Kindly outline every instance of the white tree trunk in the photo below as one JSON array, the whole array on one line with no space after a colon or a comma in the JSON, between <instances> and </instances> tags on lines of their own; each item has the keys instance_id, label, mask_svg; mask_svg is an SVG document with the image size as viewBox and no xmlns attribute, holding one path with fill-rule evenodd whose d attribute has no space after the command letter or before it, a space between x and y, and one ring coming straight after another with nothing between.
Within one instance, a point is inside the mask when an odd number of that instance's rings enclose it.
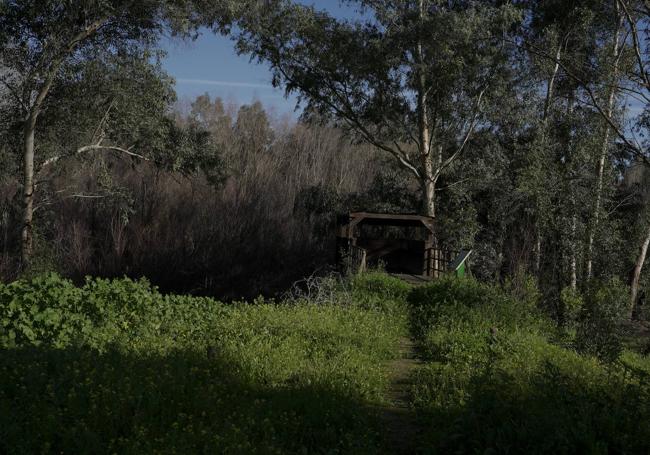
<instances>
[{"instance_id":1,"label":"white tree trunk","mask_svg":"<svg viewBox=\"0 0 650 455\"><path fill-rule=\"evenodd\" d=\"M32 113L25 123L24 127L23 138L24 143L23 156L24 164L23 173L23 223L21 237L21 270L29 270L33 250L33 220L34 198L34 149L35 135L36 113Z\"/></svg>"},{"instance_id":2,"label":"white tree trunk","mask_svg":"<svg viewBox=\"0 0 650 455\"><path fill-rule=\"evenodd\" d=\"M424 212L426 216L435 217L436 213L435 198L435 181L428 179L424 184L425 187L424 191L425 201Z\"/></svg>"},{"instance_id":3,"label":"white tree trunk","mask_svg":"<svg viewBox=\"0 0 650 455\"><path fill-rule=\"evenodd\" d=\"M555 58L555 64L547 85L547 89L542 120L542 146L546 148L547 130L548 120L554 92L555 83L560 67L560 59L562 55L562 42L560 41L557 48ZM535 275L539 278L541 270L542 254L542 235L540 221L541 216L538 209L538 219L536 229L536 238L534 252L534 269Z\"/></svg>"},{"instance_id":4,"label":"white tree trunk","mask_svg":"<svg viewBox=\"0 0 650 455\"><path fill-rule=\"evenodd\" d=\"M543 116L543 124L546 128L549 115L550 108L552 101L554 89L555 81L559 72L562 47L562 43L561 40L556 51L555 60L555 65L547 86L547 91L545 101ZM543 132L546 134L546 131Z\"/></svg>"},{"instance_id":5,"label":"white tree trunk","mask_svg":"<svg viewBox=\"0 0 650 455\"><path fill-rule=\"evenodd\" d=\"M577 240L576 236L577 228L577 216L575 212L575 204L574 206L574 211L572 215L571 226L571 236L570 259L570 285L571 289L576 290L577 288Z\"/></svg>"},{"instance_id":6,"label":"white tree trunk","mask_svg":"<svg viewBox=\"0 0 650 455\"><path fill-rule=\"evenodd\" d=\"M585 272L587 281L593 277L593 249L596 235L600 222L600 213L601 209L605 167L608 152L611 130L609 124L606 124L600 156L597 165L597 181L595 198L591 220L592 220L588 233ZM612 51L612 56L614 59L614 64L612 76L612 82L614 82L618 79L619 71L620 33L622 25L623 18L621 17L614 41ZM606 115L610 118L612 118L616 96L615 84L612 83L609 92L606 110ZM616 6L618 12L619 6L617 1Z\"/></svg>"},{"instance_id":7,"label":"white tree trunk","mask_svg":"<svg viewBox=\"0 0 650 455\"><path fill-rule=\"evenodd\" d=\"M635 307L639 289L640 279L642 271L645 261L648 249L650 245L650 224L648 230L645 237L643 242L638 256L635 265L632 276L631 283L631 294L630 315L634 308Z\"/></svg>"},{"instance_id":8,"label":"white tree trunk","mask_svg":"<svg viewBox=\"0 0 650 455\"><path fill-rule=\"evenodd\" d=\"M23 173L23 223L21 237L21 271L29 270L33 249L33 221L35 184L34 183L34 167L35 133L38 118L42 110L45 101L52 87L55 78L67 57L72 54L77 46L83 41L94 34L102 25L106 19L100 19L89 25L70 40L63 52L53 59L45 72L45 78L37 93L23 126L23 158L24 162Z\"/></svg>"},{"instance_id":9,"label":"white tree trunk","mask_svg":"<svg viewBox=\"0 0 650 455\"><path fill-rule=\"evenodd\" d=\"M435 217L435 188L437 177L437 173L435 172L431 147L431 135L428 112L428 94L426 82L426 73L422 70L425 60L422 42L421 39L417 45L417 59L420 66L418 77L418 91L417 95L418 101L419 154L421 158L423 171L422 180L424 203L423 211L425 215ZM424 0L419 0L419 14L420 22L423 22L425 14L425 4Z\"/></svg>"}]
</instances>

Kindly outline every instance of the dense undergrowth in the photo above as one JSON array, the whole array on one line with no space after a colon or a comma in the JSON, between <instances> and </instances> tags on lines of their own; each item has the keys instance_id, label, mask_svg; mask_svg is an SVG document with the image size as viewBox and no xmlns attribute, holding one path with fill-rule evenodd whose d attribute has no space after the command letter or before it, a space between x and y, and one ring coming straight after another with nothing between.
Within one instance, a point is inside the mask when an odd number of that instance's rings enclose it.
<instances>
[{"instance_id":1,"label":"dense undergrowth","mask_svg":"<svg viewBox=\"0 0 650 455\"><path fill-rule=\"evenodd\" d=\"M380 402L388 381L382 363L395 356L396 341L405 331L403 312L383 310L401 303L382 297L382 277L361 278L340 294L350 300L320 306L300 298L284 304L261 301L228 305L209 299L161 295L145 281L91 279L80 289L55 275L49 275L0 287L0 453L375 453L380 443L376 419L366 404Z\"/></svg>"},{"instance_id":2,"label":"dense undergrowth","mask_svg":"<svg viewBox=\"0 0 650 455\"><path fill-rule=\"evenodd\" d=\"M376 453L381 450L381 430L374 405L384 402L389 382L386 363L397 356L398 339L410 328L424 361L413 376L412 404L422 426L421 453L647 453L650 442L650 360L629 350L614 358L594 356L599 349L582 349L585 339L597 340L604 324L593 323L594 305L605 305L616 292L596 291L597 297L572 327L560 327L537 309L537 294L519 293L474 281L445 278L418 289L377 272L346 281L324 280L307 293L296 293L280 303L261 300L227 305L210 299L162 295L145 281L89 279L81 289L53 274L0 286L0 453Z\"/></svg>"},{"instance_id":3,"label":"dense undergrowth","mask_svg":"<svg viewBox=\"0 0 650 455\"><path fill-rule=\"evenodd\" d=\"M420 345L425 362L414 378L413 400L425 427L423 445L425 453L595 453L648 453L650 446L650 361L627 351L617 361L607 363L576 351L577 344L570 334L557 328L529 302L514 299L498 288L467 280L445 279L413 291L409 297L414 332Z\"/></svg>"}]
</instances>

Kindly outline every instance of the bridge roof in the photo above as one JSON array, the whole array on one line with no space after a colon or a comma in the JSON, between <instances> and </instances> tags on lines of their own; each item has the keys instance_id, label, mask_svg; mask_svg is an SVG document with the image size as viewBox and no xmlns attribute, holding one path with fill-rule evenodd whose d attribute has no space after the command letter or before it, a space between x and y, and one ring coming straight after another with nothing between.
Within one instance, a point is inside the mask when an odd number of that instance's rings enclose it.
<instances>
[{"instance_id":1,"label":"bridge roof","mask_svg":"<svg viewBox=\"0 0 650 455\"><path fill-rule=\"evenodd\" d=\"M391 226L406 226L415 227L422 226L433 232L434 226L434 218L426 216L414 214L397 214L383 213L361 212L351 212L341 220L341 225L350 225L354 226L360 224L365 224Z\"/></svg>"}]
</instances>

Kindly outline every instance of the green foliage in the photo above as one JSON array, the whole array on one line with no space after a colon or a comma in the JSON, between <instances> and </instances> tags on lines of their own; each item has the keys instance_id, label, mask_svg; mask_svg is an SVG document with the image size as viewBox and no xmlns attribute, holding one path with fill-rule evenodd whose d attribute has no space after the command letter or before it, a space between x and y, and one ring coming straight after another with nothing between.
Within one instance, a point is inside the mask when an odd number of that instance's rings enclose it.
<instances>
[{"instance_id":1,"label":"green foliage","mask_svg":"<svg viewBox=\"0 0 650 455\"><path fill-rule=\"evenodd\" d=\"M588 292L585 303L576 332L576 345L579 351L592 355L609 362L616 360L623 350L621 324L625 317L629 315L629 288L616 278L604 284L594 284Z\"/></svg>"},{"instance_id":2,"label":"green foliage","mask_svg":"<svg viewBox=\"0 0 650 455\"><path fill-rule=\"evenodd\" d=\"M530 274L519 271L512 276L507 277L504 286L504 290L514 299L531 308L537 308L542 301L542 294L539 289L535 277Z\"/></svg>"},{"instance_id":3,"label":"green foliage","mask_svg":"<svg viewBox=\"0 0 650 455\"><path fill-rule=\"evenodd\" d=\"M406 316L406 301L407 297L412 290L412 286L399 279L380 272L369 272L357 276L353 278L352 287L353 302L362 309L377 310L389 314L396 318L403 321L399 326L404 328L406 325L405 314Z\"/></svg>"},{"instance_id":4,"label":"green foliage","mask_svg":"<svg viewBox=\"0 0 650 455\"><path fill-rule=\"evenodd\" d=\"M584 308L584 299L579 291L570 287L566 287L560 292L561 317L564 323L568 325L573 325L579 318Z\"/></svg>"},{"instance_id":5,"label":"green foliage","mask_svg":"<svg viewBox=\"0 0 650 455\"><path fill-rule=\"evenodd\" d=\"M513 299L496 286L481 283L471 278L464 278L460 279L453 276L445 276L425 286L415 288L408 298L410 306L411 329L416 337L420 338L425 335L431 326L448 317L453 313L455 317L474 319L477 314L480 320L484 313L492 318L483 318L486 324L493 323L498 327L514 327L528 323L537 316L537 309L531 305L531 301L520 301Z\"/></svg>"},{"instance_id":6,"label":"green foliage","mask_svg":"<svg viewBox=\"0 0 650 455\"><path fill-rule=\"evenodd\" d=\"M505 295L497 288L461 280L445 280L414 292L411 300L416 309L426 304L437 307L418 334L426 362L415 374L413 393L415 406L426 429L422 443L426 453L646 453L650 440L650 386L649 379L650 364L639 356L626 354L622 364L606 366L593 357L585 357L553 343L557 335L551 323L540 316L520 317L521 309L527 307ZM599 301L610 301L619 293L616 285L597 292Z\"/></svg>"},{"instance_id":7,"label":"green foliage","mask_svg":"<svg viewBox=\"0 0 650 455\"><path fill-rule=\"evenodd\" d=\"M7 285L0 284L0 348L11 348L19 346L51 346L61 348L67 346L82 334L86 332L89 325L89 320L81 311L81 291L73 286L71 282L61 279L57 274L47 274L35 278L29 282L25 281L17 281Z\"/></svg>"},{"instance_id":8,"label":"green foliage","mask_svg":"<svg viewBox=\"0 0 650 455\"><path fill-rule=\"evenodd\" d=\"M408 311L424 363L413 375L412 401L425 431L419 444L423 453L645 453L650 442L650 361L635 353L623 352L618 362L607 364L554 343L558 334L551 323L536 310L530 288L517 300L511 287L503 288L448 276L418 288L381 273L373 272L354 277L349 283L336 280L316 282L327 288L278 305L264 300L227 305L208 298L162 295L146 281L90 279L80 288L52 274L0 286L1 345L0 350L0 453L70 452L115 453L192 452L231 453L377 453L380 449L380 428L371 405L384 404L389 381L386 362L398 356L398 340L405 335ZM584 313L612 321L625 310L623 285L614 281L594 288L586 297Z\"/></svg>"},{"instance_id":9,"label":"green foliage","mask_svg":"<svg viewBox=\"0 0 650 455\"><path fill-rule=\"evenodd\" d=\"M404 301L407 297L413 288L409 284L404 281L381 272L368 272L355 277L353 281L353 286L354 290L369 297L372 296L383 298L387 300Z\"/></svg>"},{"instance_id":10,"label":"green foliage","mask_svg":"<svg viewBox=\"0 0 650 455\"><path fill-rule=\"evenodd\" d=\"M308 111L332 119L347 127L354 137L384 151L415 179L421 190L438 179L466 145L458 140L479 128L482 110L477 108L483 98L496 102L509 72L502 41L520 18L519 11L508 4L495 5L478 2L441 2L425 0L419 5L413 2L371 1L348 1L367 13L354 20L340 19L328 13L296 2L285 1L267 2L266 7L245 9L236 17L237 32L233 34L238 51L268 64L272 72L274 85L284 87L287 94L296 92ZM410 203L413 199L398 191L384 201L368 201L390 207L396 202ZM427 200L427 213L433 215L435 194L423 190L421 200ZM462 237L454 240L464 243L475 230L469 223L460 223L468 232L455 231ZM385 193L387 184L379 179L376 190ZM430 138L430 145L417 140L422 134ZM439 151L435 161L426 146ZM418 149L423 160L414 159L413 152ZM398 210L408 210L408 206L400 205ZM439 120L444 127L434 126ZM458 227L459 223L453 223L449 228ZM459 201L467 202L465 194Z\"/></svg>"},{"instance_id":11,"label":"green foliage","mask_svg":"<svg viewBox=\"0 0 650 455\"><path fill-rule=\"evenodd\" d=\"M404 320L388 312L365 308L368 301L388 289L396 299L407 291L387 278L384 284L379 276L361 279L352 286L353 302L315 304L305 299L278 306L260 299L253 304L239 303L228 306L208 298L162 295L146 281L89 279L81 289L53 274L0 287L0 312L4 324L0 361L0 452L5 453L170 453L377 453L380 438L375 414L368 405L382 402L388 379L383 364L396 356L397 341L404 331ZM50 319L48 308L55 310L62 320ZM18 335L9 343L5 342L9 329ZM35 302L40 310L30 312Z\"/></svg>"}]
</instances>

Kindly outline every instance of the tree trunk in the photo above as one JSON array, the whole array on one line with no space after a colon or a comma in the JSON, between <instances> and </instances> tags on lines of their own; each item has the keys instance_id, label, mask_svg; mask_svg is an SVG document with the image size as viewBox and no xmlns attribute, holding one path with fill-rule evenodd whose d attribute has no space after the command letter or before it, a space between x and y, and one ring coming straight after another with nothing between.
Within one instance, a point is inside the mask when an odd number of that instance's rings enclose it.
<instances>
[{"instance_id":1,"label":"tree trunk","mask_svg":"<svg viewBox=\"0 0 650 455\"><path fill-rule=\"evenodd\" d=\"M426 102L427 102L426 93L422 91L418 98L419 106L418 110L419 122L420 149L419 152L422 162L422 172L424 204L423 210L425 215L435 218L435 190L437 178L437 174L435 173L433 159L431 151L431 143ZM424 76L422 76L422 87L424 84ZM440 155L443 150L439 150Z\"/></svg>"},{"instance_id":2,"label":"tree trunk","mask_svg":"<svg viewBox=\"0 0 650 455\"><path fill-rule=\"evenodd\" d=\"M33 219L34 197L34 155L35 129L37 113L33 112L25 122L23 134L24 145L23 154L24 166L23 185L23 223L21 237L21 270L26 272L29 268L33 251Z\"/></svg>"},{"instance_id":3,"label":"tree trunk","mask_svg":"<svg viewBox=\"0 0 650 455\"><path fill-rule=\"evenodd\" d=\"M577 216L575 212L575 205L574 207L574 211L572 215L571 224L571 236L570 259L570 285L571 289L576 290L577 288L577 241L576 237L577 225Z\"/></svg>"},{"instance_id":4,"label":"tree trunk","mask_svg":"<svg viewBox=\"0 0 650 455\"><path fill-rule=\"evenodd\" d=\"M577 229L578 219L575 189L575 186L571 184L571 177L573 173L569 168L569 174L564 176L566 180L568 176L569 186L567 190L570 194L570 211L571 209L569 240L569 267L570 271L569 276L569 283L572 290L577 290L577 262L578 264ZM567 103L567 117L573 122L572 118L574 110L574 93L569 96ZM571 150L573 145L570 135L566 145L567 152ZM565 162L565 166L570 166L571 160Z\"/></svg>"},{"instance_id":5,"label":"tree trunk","mask_svg":"<svg viewBox=\"0 0 650 455\"><path fill-rule=\"evenodd\" d=\"M52 60L45 74L45 78L37 93L23 126L23 157L24 163L23 174L23 223L21 237L21 270L25 271L29 269L33 251L33 222L34 200L34 166L35 132L38 118L42 110L45 101L52 87L55 78L67 57L72 54L79 43L93 35L102 25L106 19L101 19L92 23L72 38L61 54Z\"/></svg>"},{"instance_id":6,"label":"tree trunk","mask_svg":"<svg viewBox=\"0 0 650 455\"><path fill-rule=\"evenodd\" d=\"M547 90L544 104L544 108L542 120L542 147L546 147L547 131L548 120L554 92L555 83L560 67L560 59L562 55L562 41L559 41L555 57L555 64L547 85ZM536 229L536 239L534 251L534 272L538 279L539 279L541 271L542 239L541 225L539 218L541 218L539 207L538 209L538 219Z\"/></svg>"},{"instance_id":7,"label":"tree trunk","mask_svg":"<svg viewBox=\"0 0 650 455\"><path fill-rule=\"evenodd\" d=\"M436 181L432 178L427 175L423 184L424 204L423 211L426 216L435 217L436 211L435 195L436 189Z\"/></svg>"},{"instance_id":8,"label":"tree trunk","mask_svg":"<svg viewBox=\"0 0 650 455\"><path fill-rule=\"evenodd\" d=\"M630 314L634 311L638 294L641 274L646 257L648 249L650 245L650 225L648 230L636 261L632 276L631 283L631 295Z\"/></svg>"},{"instance_id":9,"label":"tree trunk","mask_svg":"<svg viewBox=\"0 0 650 455\"><path fill-rule=\"evenodd\" d=\"M609 124L606 123L601 152L597 165L597 180L595 200L592 215L592 222L589 228L587 244L585 274L586 280L590 280L593 275L593 249L595 240L595 236L599 226L601 209L605 166L609 144L611 130ZM614 64L612 76L612 82L609 93L606 114L610 119L613 113L616 94L614 83L618 78L619 68L620 35L619 30L622 26L623 17L619 18L619 29L617 29L612 51L613 51ZM619 8L618 2L616 2L617 12Z\"/></svg>"},{"instance_id":10,"label":"tree trunk","mask_svg":"<svg viewBox=\"0 0 650 455\"><path fill-rule=\"evenodd\" d=\"M425 215L435 217L435 188L437 179L437 175L434 170L434 166L431 147L431 134L428 115L428 93L426 85L426 75L423 70L425 58L422 41L420 40L417 45L417 60L420 67L418 70L418 85L417 102L419 142L419 154L422 160L423 176L422 174L423 186L424 205L423 210ZM421 28L425 15L425 7L424 0L419 0L419 16Z\"/></svg>"},{"instance_id":11,"label":"tree trunk","mask_svg":"<svg viewBox=\"0 0 650 455\"><path fill-rule=\"evenodd\" d=\"M543 115L543 122L544 128L546 128L551 104L552 102L554 87L558 72L559 72L562 47L562 43L560 40L556 53L555 59L556 59L553 71L548 83ZM544 129L544 135L547 133Z\"/></svg>"}]
</instances>

